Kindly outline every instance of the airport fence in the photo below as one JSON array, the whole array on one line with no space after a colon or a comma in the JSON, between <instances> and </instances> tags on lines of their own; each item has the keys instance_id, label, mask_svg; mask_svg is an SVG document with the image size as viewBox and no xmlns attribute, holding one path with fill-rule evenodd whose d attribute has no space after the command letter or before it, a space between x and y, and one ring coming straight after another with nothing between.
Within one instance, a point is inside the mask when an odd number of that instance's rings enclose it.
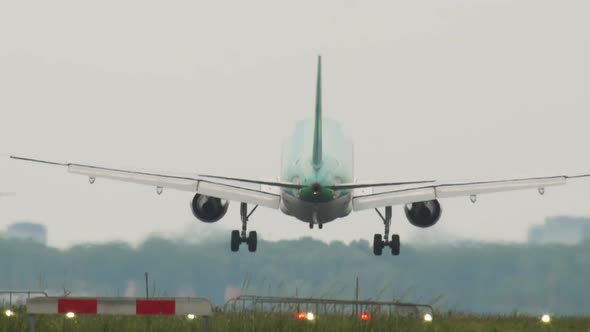
<instances>
[{"instance_id":1,"label":"airport fence","mask_svg":"<svg viewBox=\"0 0 590 332\"><path fill-rule=\"evenodd\" d=\"M24 305L26 302L28 300L35 297L48 297L48 295L45 291L27 290L0 290L0 308L10 308L16 305Z\"/></svg>"},{"instance_id":2,"label":"airport fence","mask_svg":"<svg viewBox=\"0 0 590 332\"><path fill-rule=\"evenodd\" d=\"M222 331L273 331L277 330L288 331L294 330L317 331L389 331L395 328L400 319L432 320L434 312L432 305L395 301L350 300L309 298L242 295L226 302L223 309L225 319Z\"/></svg>"}]
</instances>

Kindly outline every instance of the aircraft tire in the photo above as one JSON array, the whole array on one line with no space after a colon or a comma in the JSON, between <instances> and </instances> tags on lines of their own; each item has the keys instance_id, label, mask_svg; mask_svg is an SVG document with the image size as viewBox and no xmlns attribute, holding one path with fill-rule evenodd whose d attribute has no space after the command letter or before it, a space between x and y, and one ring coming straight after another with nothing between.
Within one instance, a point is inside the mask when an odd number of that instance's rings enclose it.
<instances>
[{"instance_id":1,"label":"aircraft tire","mask_svg":"<svg viewBox=\"0 0 590 332\"><path fill-rule=\"evenodd\" d=\"M382 235L380 234L374 234L373 249L373 251L374 255L378 256L382 255L383 243Z\"/></svg>"},{"instance_id":2,"label":"aircraft tire","mask_svg":"<svg viewBox=\"0 0 590 332\"><path fill-rule=\"evenodd\" d=\"M248 250L251 252L256 252L257 248L257 232L255 231L250 231L249 234L247 241L248 246Z\"/></svg>"},{"instance_id":3,"label":"aircraft tire","mask_svg":"<svg viewBox=\"0 0 590 332\"><path fill-rule=\"evenodd\" d=\"M397 234L393 234L392 237L390 245L391 247L391 251L394 256L398 256L400 253L400 247L401 245L400 240L400 236Z\"/></svg>"},{"instance_id":4,"label":"aircraft tire","mask_svg":"<svg viewBox=\"0 0 590 332\"><path fill-rule=\"evenodd\" d=\"M239 250L240 242L241 242L240 233L238 230L233 230L231 233L231 240L230 244L231 250L232 252L236 252Z\"/></svg>"}]
</instances>

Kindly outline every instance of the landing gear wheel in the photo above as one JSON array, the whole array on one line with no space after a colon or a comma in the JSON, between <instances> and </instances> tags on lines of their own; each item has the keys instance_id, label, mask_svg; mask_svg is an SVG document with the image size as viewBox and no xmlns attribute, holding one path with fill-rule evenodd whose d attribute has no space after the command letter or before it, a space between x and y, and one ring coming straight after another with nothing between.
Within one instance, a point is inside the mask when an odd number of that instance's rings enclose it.
<instances>
[{"instance_id":1,"label":"landing gear wheel","mask_svg":"<svg viewBox=\"0 0 590 332\"><path fill-rule=\"evenodd\" d=\"M249 218L254 212L257 209L258 205L254 206L254 208L248 213L248 208L246 203L240 203L240 214L242 225L241 232L237 230L232 231L231 244L231 251L237 252L241 243L246 243L250 252L255 252L257 249L257 231L250 231L248 235L247 230L247 225Z\"/></svg>"},{"instance_id":2,"label":"landing gear wheel","mask_svg":"<svg viewBox=\"0 0 590 332\"><path fill-rule=\"evenodd\" d=\"M231 233L231 240L230 245L232 253L233 252L237 252L239 249L239 248L241 241L240 232L237 230L233 230Z\"/></svg>"},{"instance_id":3,"label":"landing gear wheel","mask_svg":"<svg viewBox=\"0 0 590 332\"><path fill-rule=\"evenodd\" d=\"M383 247L390 247L392 255L397 256L400 254L400 238L398 234L393 234L391 237L391 241L389 241L389 235L391 223L392 214L392 210L391 206L385 206L385 216L376 207L375 210L382 220L384 224L384 235L378 234L374 234L373 250L374 254L378 256L382 254Z\"/></svg>"},{"instance_id":4,"label":"landing gear wheel","mask_svg":"<svg viewBox=\"0 0 590 332\"><path fill-rule=\"evenodd\" d=\"M251 231L246 241L248 246L248 250L251 252L256 252L257 248L257 232L255 231Z\"/></svg>"},{"instance_id":5,"label":"landing gear wheel","mask_svg":"<svg viewBox=\"0 0 590 332\"><path fill-rule=\"evenodd\" d=\"M395 234L391 236L393 237L392 238L390 244L392 255L397 256L400 254L400 248L401 244L400 243L400 239L399 235Z\"/></svg>"},{"instance_id":6,"label":"landing gear wheel","mask_svg":"<svg viewBox=\"0 0 590 332\"><path fill-rule=\"evenodd\" d=\"M378 256L382 255L382 252L384 244L383 242L382 235L380 234L375 234L374 237L373 245L373 249L374 255Z\"/></svg>"}]
</instances>

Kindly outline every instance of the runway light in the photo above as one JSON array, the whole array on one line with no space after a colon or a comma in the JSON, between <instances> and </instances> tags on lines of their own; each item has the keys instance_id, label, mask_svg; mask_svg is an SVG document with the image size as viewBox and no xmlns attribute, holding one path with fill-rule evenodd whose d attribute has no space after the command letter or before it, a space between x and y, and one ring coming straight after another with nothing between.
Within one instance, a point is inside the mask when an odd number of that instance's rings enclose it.
<instances>
[{"instance_id":1,"label":"runway light","mask_svg":"<svg viewBox=\"0 0 590 332\"><path fill-rule=\"evenodd\" d=\"M370 314L367 312L362 312L360 316L360 319L363 321L369 321L371 318Z\"/></svg>"},{"instance_id":2,"label":"runway light","mask_svg":"<svg viewBox=\"0 0 590 332\"><path fill-rule=\"evenodd\" d=\"M314 321L315 319L315 314L314 316L313 312L308 312L306 315L307 320L310 321Z\"/></svg>"},{"instance_id":3,"label":"runway light","mask_svg":"<svg viewBox=\"0 0 590 332\"><path fill-rule=\"evenodd\" d=\"M190 321L191 320L195 319L195 315L193 314L188 314L187 317Z\"/></svg>"},{"instance_id":4,"label":"runway light","mask_svg":"<svg viewBox=\"0 0 590 332\"><path fill-rule=\"evenodd\" d=\"M66 314L66 318L67 318L71 319L75 317L75 313L73 312L67 312Z\"/></svg>"},{"instance_id":5,"label":"runway light","mask_svg":"<svg viewBox=\"0 0 590 332\"><path fill-rule=\"evenodd\" d=\"M7 317L11 317L14 316L14 312L13 312L9 309L8 308L5 312L5 314Z\"/></svg>"},{"instance_id":6,"label":"runway light","mask_svg":"<svg viewBox=\"0 0 590 332\"><path fill-rule=\"evenodd\" d=\"M306 320L307 318L307 314L303 312L298 312L296 316L297 320Z\"/></svg>"},{"instance_id":7,"label":"runway light","mask_svg":"<svg viewBox=\"0 0 590 332\"><path fill-rule=\"evenodd\" d=\"M426 313L423 318L425 322L432 322L433 318L431 314L427 313Z\"/></svg>"},{"instance_id":8,"label":"runway light","mask_svg":"<svg viewBox=\"0 0 590 332\"><path fill-rule=\"evenodd\" d=\"M544 314L543 316L542 314L541 321L546 324L547 324L551 322L551 319L549 315L548 314Z\"/></svg>"}]
</instances>

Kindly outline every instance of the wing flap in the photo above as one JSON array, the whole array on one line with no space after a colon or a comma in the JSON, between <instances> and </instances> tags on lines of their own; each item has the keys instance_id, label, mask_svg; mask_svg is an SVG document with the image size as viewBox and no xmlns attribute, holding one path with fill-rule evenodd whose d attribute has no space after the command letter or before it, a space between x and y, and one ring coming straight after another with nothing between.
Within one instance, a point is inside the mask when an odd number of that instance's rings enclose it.
<instances>
[{"instance_id":1,"label":"wing flap","mask_svg":"<svg viewBox=\"0 0 590 332\"><path fill-rule=\"evenodd\" d=\"M561 176L490 181L455 183L445 183L416 188L405 189L401 189L379 193L357 196L353 198L353 206L354 210L359 210L411 203L425 201L434 199L476 195L483 194L500 192L535 188L537 189L566 184L568 178L588 177L585 175L583 176Z\"/></svg>"},{"instance_id":2,"label":"wing flap","mask_svg":"<svg viewBox=\"0 0 590 332\"><path fill-rule=\"evenodd\" d=\"M113 169L109 169L98 167L74 164L68 164L68 172L96 178L103 178L120 181L173 189L198 193L209 196L216 197L231 201L243 202L275 209L279 208L280 196L254 189L213 182L213 181L168 175Z\"/></svg>"},{"instance_id":3,"label":"wing flap","mask_svg":"<svg viewBox=\"0 0 590 332\"><path fill-rule=\"evenodd\" d=\"M279 209L280 196L260 191L221 184L204 181L199 181L197 192L204 195L222 198L227 200L234 201L243 202L275 209Z\"/></svg>"},{"instance_id":4,"label":"wing flap","mask_svg":"<svg viewBox=\"0 0 590 332\"><path fill-rule=\"evenodd\" d=\"M474 183L456 184L452 184L436 186L436 198L442 198L464 196L474 195L507 191L535 188L543 188L553 186L566 184L566 176L557 176L559 177L541 178L535 178L515 180L490 181Z\"/></svg>"},{"instance_id":5,"label":"wing flap","mask_svg":"<svg viewBox=\"0 0 590 332\"><path fill-rule=\"evenodd\" d=\"M237 185L215 182L207 179L187 177L160 173L152 173L121 169L108 168L96 166L70 163L58 163L54 162L13 156L10 158L21 160L52 165L66 167L69 173L83 175L93 179L101 178L145 185L153 186L159 189L167 188L191 192L220 198L226 200L235 201L277 209L280 203L280 195L274 192L278 192L274 187L272 182L268 185L259 184L257 188L248 188ZM267 189L269 185L272 189Z\"/></svg>"},{"instance_id":6,"label":"wing flap","mask_svg":"<svg viewBox=\"0 0 590 332\"><path fill-rule=\"evenodd\" d=\"M68 164L68 172L75 174L84 175L96 178L103 178L120 181L154 186L158 187L175 189L179 190L197 192L198 180L196 179L186 178L174 176L167 176L158 174L137 172L123 170L111 169L74 164Z\"/></svg>"},{"instance_id":7,"label":"wing flap","mask_svg":"<svg viewBox=\"0 0 590 332\"><path fill-rule=\"evenodd\" d=\"M361 196L353 198L353 209L358 211L359 210L395 205L405 204L414 202L431 200L436 198L435 188L431 187L423 187L417 188L399 190L376 194Z\"/></svg>"}]
</instances>

